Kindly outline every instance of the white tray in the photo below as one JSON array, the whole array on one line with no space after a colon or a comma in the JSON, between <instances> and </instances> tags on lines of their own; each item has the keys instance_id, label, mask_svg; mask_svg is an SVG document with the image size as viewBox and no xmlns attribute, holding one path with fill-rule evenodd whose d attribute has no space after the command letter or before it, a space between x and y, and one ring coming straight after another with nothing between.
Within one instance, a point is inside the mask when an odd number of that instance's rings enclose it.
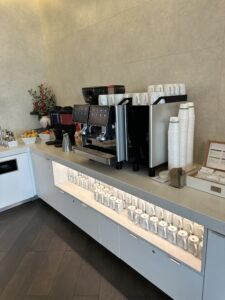
<instances>
[{"instance_id":1,"label":"white tray","mask_svg":"<svg viewBox=\"0 0 225 300\"><path fill-rule=\"evenodd\" d=\"M218 196L225 198L225 185L224 185L206 180L195 177L195 176L197 173L195 171L194 173L188 174L186 177L186 185L192 188Z\"/></svg>"},{"instance_id":2,"label":"white tray","mask_svg":"<svg viewBox=\"0 0 225 300\"><path fill-rule=\"evenodd\" d=\"M16 140L14 141L4 141L4 144L8 147L17 147L18 145L18 141Z\"/></svg>"}]
</instances>

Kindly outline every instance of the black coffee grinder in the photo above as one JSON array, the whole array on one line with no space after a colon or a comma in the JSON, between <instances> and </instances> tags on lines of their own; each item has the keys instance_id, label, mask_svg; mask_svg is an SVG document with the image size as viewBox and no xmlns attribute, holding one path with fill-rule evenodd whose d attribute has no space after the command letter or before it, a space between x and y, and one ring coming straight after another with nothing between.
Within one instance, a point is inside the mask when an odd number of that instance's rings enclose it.
<instances>
[{"instance_id":1,"label":"black coffee grinder","mask_svg":"<svg viewBox=\"0 0 225 300\"><path fill-rule=\"evenodd\" d=\"M56 147L62 147L63 133L68 133L70 140L72 145L74 145L74 136L75 130L76 128L74 123L72 120L72 114L73 108L69 106L63 107L63 108L59 106L55 106L51 112L50 111L51 126L53 129L55 137L55 140L46 142L47 145L53 145Z\"/></svg>"}]
</instances>

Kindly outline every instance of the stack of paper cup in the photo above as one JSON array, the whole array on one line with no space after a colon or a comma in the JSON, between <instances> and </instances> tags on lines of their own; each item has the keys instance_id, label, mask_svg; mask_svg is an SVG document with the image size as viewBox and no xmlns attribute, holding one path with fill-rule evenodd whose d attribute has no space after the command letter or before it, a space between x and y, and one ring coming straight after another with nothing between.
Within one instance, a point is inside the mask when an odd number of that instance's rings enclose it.
<instances>
[{"instance_id":1,"label":"stack of paper cup","mask_svg":"<svg viewBox=\"0 0 225 300\"><path fill-rule=\"evenodd\" d=\"M180 145L179 138L180 140L179 129L179 118L177 117L170 117L169 127L168 132L168 165L169 169L175 168L179 167L179 161L180 149Z\"/></svg>"},{"instance_id":2,"label":"stack of paper cup","mask_svg":"<svg viewBox=\"0 0 225 300\"><path fill-rule=\"evenodd\" d=\"M180 106L178 117L179 117L179 133L180 139L179 137L180 143L180 152L179 156L180 160L180 167L186 168L187 158L187 145L188 127L189 111L189 107L188 103L181 103Z\"/></svg>"},{"instance_id":3,"label":"stack of paper cup","mask_svg":"<svg viewBox=\"0 0 225 300\"><path fill-rule=\"evenodd\" d=\"M194 104L193 102L189 102L188 105L188 126L187 143L187 163L186 161L187 167L190 167L193 163L193 153L194 139L194 135L195 117Z\"/></svg>"}]
</instances>

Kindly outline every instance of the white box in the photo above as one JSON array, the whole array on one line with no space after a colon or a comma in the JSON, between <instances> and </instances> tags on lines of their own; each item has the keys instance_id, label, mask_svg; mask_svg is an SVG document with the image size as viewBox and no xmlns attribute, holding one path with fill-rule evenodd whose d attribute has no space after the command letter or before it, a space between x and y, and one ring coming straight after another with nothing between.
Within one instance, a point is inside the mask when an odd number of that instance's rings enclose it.
<instances>
[{"instance_id":1,"label":"white box","mask_svg":"<svg viewBox=\"0 0 225 300\"><path fill-rule=\"evenodd\" d=\"M195 177L198 174L195 172L193 173L191 173L186 176L186 185L192 188L218 196L223 197L225 198L225 185L218 183Z\"/></svg>"},{"instance_id":2,"label":"white box","mask_svg":"<svg viewBox=\"0 0 225 300\"><path fill-rule=\"evenodd\" d=\"M14 141L4 141L4 144L8 147L17 147L18 145L18 141L16 140Z\"/></svg>"}]
</instances>

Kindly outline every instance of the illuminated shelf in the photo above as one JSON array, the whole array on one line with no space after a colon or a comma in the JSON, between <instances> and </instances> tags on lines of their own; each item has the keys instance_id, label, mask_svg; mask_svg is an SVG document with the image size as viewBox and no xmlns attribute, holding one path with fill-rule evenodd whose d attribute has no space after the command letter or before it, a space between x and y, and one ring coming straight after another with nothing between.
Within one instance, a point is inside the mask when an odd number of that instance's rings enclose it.
<instances>
[{"instance_id":1,"label":"illuminated shelf","mask_svg":"<svg viewBox=\"0 0 225 300\"><path fill-rule=\"evenodd\" d=\"M53 162L53 168L54 180L55 186L79 200L98 212L102 214L121 226L125 228L129 231L136 236L141 238L147 242L155 246L172 257L194 269L199 272L201 272L202 262L200 258L194 256L190 253L171 243L150 231L147 231L136 225L128 219L127 210L125 210L120 214L98 202L94 199L94 195L92 191L87 190L67 180L67 172L68 168L60 164Z\"/></svg>"}]
</instances>

